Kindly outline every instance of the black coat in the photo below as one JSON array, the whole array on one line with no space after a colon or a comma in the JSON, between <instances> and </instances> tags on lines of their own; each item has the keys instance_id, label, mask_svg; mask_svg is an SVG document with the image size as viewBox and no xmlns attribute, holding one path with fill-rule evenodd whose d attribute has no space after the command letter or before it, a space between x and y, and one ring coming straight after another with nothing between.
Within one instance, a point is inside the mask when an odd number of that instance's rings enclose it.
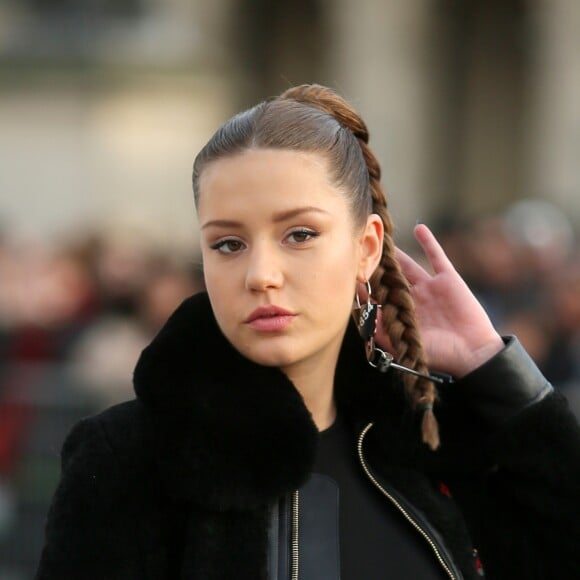
<instances>
[{"instance_id":1,"label":"black coat","mask_svg":"<svg viewBox=\"0 0 580 580\"><path fill-rule=\"evenodd\" d=\"M136 399L79 422L63 446L63 474L48 517L45 545L36 580L230 579L257 580L266 578L267 531L270 507L280 496L300 486L309 476L317 441L317 429L297 390L279 369L260 367L241 356L220 333L205 293L186 299L142 355L135 371ZM440 534L466 578L476 577L471 548L477 547L489 579L536 578L580 579L580 430L562 398L549 386L514 338L501 353L473 373L443 390L436 411L441 426L442 448L434 453L420 442L418 420L410 410L395 376L379 374L366 363L361 341L352 325L346 333L336 372L335 392L338 408L353 429L353 439L370 420L375 423L365 443L372 467L425 515ZM454 499L440 492L450 489Z\"/></svg>"}]
</instances>

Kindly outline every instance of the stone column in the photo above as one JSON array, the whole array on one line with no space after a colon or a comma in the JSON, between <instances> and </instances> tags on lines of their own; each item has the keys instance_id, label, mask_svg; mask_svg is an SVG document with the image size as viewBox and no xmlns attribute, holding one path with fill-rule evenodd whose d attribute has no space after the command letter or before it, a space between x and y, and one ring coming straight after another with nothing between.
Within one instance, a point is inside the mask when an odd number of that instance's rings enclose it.
<instances>
[{"instance_id":1,"label":"stone column","mask_svg":"<svg viewBox=\"0 0 580 580\"><path fill-rule=\"evenodd\" d=\"M580 225L580 3L575 0L534 0L532 13L535 33L533 39L534 57L534 72L532 81L533 101L526 176L527 190L533 195L550 199L563 208L576 223Z\"/></svg>"},{"instance_id":2,"label":"stone column","mask_svg":"<svg viewBox=\"0 0 580 580\"><path fill-rule=\"evenodd\" d=\"M357 107L368 124L371 134L371 145L378 156L383 169L383 182L388 193L389 205L401 237L407 237L416 220L426 220L426 156L429 149L426 145L428 89L427 82L430 4L422 0L363 0L356 2L349 0L337 0L328 7L328 16L332 20L330 29L333 36L329 50L329 77L338 90Z\"/></svg>"}]
</instances>

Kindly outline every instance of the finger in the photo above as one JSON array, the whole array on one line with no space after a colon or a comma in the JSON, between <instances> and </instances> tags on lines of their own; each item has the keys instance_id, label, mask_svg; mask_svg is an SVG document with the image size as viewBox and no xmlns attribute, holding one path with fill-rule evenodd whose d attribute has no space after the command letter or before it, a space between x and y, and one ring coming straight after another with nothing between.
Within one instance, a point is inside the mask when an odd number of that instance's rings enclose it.
<instances>
[{"instance_id":1,"label":"finger","mask_svg":"<svg viewBox=\"0 0 580 580\"><path fill-rule=\"evenodd\" d=\"M406 278L411 285L414 285L421 281L430 277L423 267L407 254L399 248L396 248L396 257Z\"/></svg>"},{"instance_id":2,"label":"finger","mask_svg":"<svg viewBox=\"0 0 580 580\"><path fill-rule=\"evenodd\" d=\"M446 255L443 249L433 234L427 226L423 224L420 224L415 227L414 232L416 239L420 244L428 260L432 267L435 274L441 273L447 271L454 270L454 267Z\"/></svg>"}]
</instances>

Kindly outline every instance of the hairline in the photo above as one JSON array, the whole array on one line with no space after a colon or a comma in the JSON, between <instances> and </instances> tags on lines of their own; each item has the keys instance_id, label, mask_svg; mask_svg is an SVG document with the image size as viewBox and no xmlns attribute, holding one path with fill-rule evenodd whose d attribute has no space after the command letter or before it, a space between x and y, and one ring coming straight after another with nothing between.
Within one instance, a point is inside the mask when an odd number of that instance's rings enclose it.
<instances>
[{"instance_id":1,"label":"hairline","mask_svg":"<svg viewBox=\"0 0 580 580\"><path fill-rule=\"evenodd\" d=\"M253 138L249 143L233 151L230 151L208 161L205 161L197 177L197 190L194 196L196 211L199 211L199 205L202 189L201 184L203 174L208 167L224 159L232 159L252 151L280 151L304 155L308 155L321 161L329 184L342 196L347 200L353 228L355 233L365 227L368 216L372 214L372 210L368 215L363 215L357 211L352 202L352 195L345 189L344 185L337 183L337 180L332 171L332 162L329 153L315 149L304 149L289 147L279 147L255 143Z\"/></svg>"}]
</instances>

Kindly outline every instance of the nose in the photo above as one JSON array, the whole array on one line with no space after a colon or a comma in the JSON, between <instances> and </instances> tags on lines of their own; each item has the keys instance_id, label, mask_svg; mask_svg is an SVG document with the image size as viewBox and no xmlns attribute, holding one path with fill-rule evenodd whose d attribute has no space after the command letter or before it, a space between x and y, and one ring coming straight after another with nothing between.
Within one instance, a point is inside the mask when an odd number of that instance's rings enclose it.
<instances>
[{"instance_id":1,"label":"nose","mask_svg":"<svg viewBox=\"0 0 580 580\"><path fill-rule=\"evenodd\" d=\"M247 290L256 291L264 291L270 289L280 288L283 282L283 275L276 252L264 245L256 246L247 254L248 258L245 285Z\"/></svg>"}]
</instances>

